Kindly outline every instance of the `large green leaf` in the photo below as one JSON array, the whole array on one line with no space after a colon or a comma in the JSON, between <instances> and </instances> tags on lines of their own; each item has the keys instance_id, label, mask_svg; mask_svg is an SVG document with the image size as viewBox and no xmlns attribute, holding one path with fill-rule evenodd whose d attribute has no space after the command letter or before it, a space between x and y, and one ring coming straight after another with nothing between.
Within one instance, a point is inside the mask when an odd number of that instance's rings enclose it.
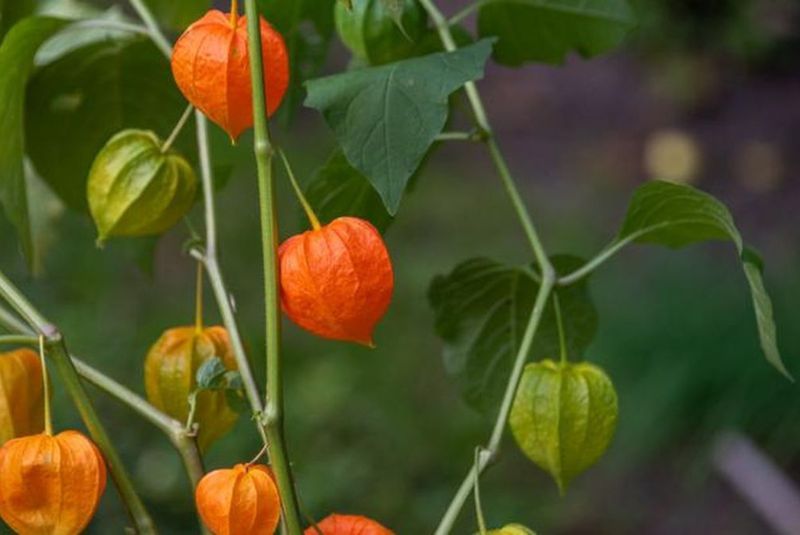
<instances>
[{"instance_id":1,"label":"large green leaf","mask_svg":"<svg viewBox=\"0 0 800 535\"><path fill-rule=\"evenodd\" d=\"M477 408L488 409L495 407L502 396L532 310L539 286L538 277L531 268L508 266L483 257L466 261L455 268L449 275L436 277L428 294L436 316L436 330L444 342L444 358L446 369L456 380L466 401ZM598 317L585 280L575 285L554 290L561 306L568 355L580 359L597 332ZM558 332L554 308L551 300L547 305L528 358L557 358L560 352ZM556 256L553 261L559 273L567 273L583 263L572 256Z\"/></svg>"},{"instance_id":2,"label":"large green leaf","mask_svg":"<svg viewBox=\"0 0 800 535\"><path fill-rule=\"evenodd\" d=\"M86 210L86 181L89 169L97 153L113 134L127 128L140 128L154 131L164 139L168 136L186 106L172 79L167 63L155 46L145 39L137 38L130 40L97 42L77 49L42 68L33 76L29 85L26 110L27 150L39 174L71 208ZM189 157L196 147L191 123L178 138L177 148Z\"/></svg>"},{"instance_id":3,"label":"large green leaf","mask_svg":"<svg viewBox=\"0 0 800 535\"><path fill-rule=\"evenodd\" d=\"M282 33L288 47L291 73L290 86L282 107L287 110L287 116L291 116L294 110L300 106L304 97L303 83L318 75L327 57L329 45L334 32L334 14L335 0L259 0L259 4L265 17Z\"/></svg>"},{"instance_id":4,"label":"large green leaf","mask_svg":"<svg viewBox=\"0 0 800 535\"><path fill-rule=\"evenodd\" d=\"M382 234L393 220L386 210L378 194L366 178L349 164L342 151L337 149L331 156L323 167L319 169L305 190L305 195L323 224L342 216L354 216L370 221Z\"/></svg>"},{"instance_id":5,"label":"large green leaf","mask_svg":"<svg viewBox=\"0 0 800 535\"><path fill-rule=\"evenodd\" d=\"M740 234L728 209L717 199L690 186L661 181L651 181L638 188L634 194L618 238L619 242L651 243L675 248L706 240L727 240L734 244L741 259L751 291L762 348L768 361L787 377L791 379L778 351L771 301L763 283L761 263L754 252L745 248Z\"/></svg>"},{"instance_id":6,"label":"large green leaf","mask_svg":"<svg viewBox=\"0 0 800 535\"><path fill-rule=\"evenodd\" d=\"M438 53L382 66L345 73L311 81L307 85L309 93L306 105L322 112L327 122L334 132L349 162L366 176L379 192L390 214L397 212L406 185L446 122L448 114L448 96L469 81L482 77L485 63L491 51L491 40L483 40L473 45L447 53Z\"/></svg>"},{"instance_id":7,"label":"large green leaf","mask_svg":"<svg viewBox=\"0 0 800 535\"><path fill-rule=\"evenodd\" d=\"M594 56L617 46L634 23L633 13L626 0L490 0L481 7L478 17L478 28L480 36L495 36L499 38L495 51L495 59L504 65L517 66L529 61L544 62L554 64L562 63L566 55L573 50L585 57Z\"/></svg>"},{"instance_id":8,"label":"large green leaf","mask_svg":"<svg viewBox=\"0 0 800 535\"><path fill-rule=\"evenodd\" d=\"M23 20L13 27L4 39L0 48L0 198L5 215L15 227L24 253L29 263L33 262L34 250L31 234L28 203L23 162L24 154L24 129L23 110L25 103L25 90L33 65L34 56L39 48L44 42L69 23L61 19L40 17L32 17Z\"/></svg>"},{"instance_id":9,"label":"large green leaf","mask_svg":"<svg viewBox=\"0 0 800 535\"><path fill-rule=\"evenodd\" d=\"M193 22L201 17L211 6L211 0L145 0L145 2L152 11L161 24L173 29L183 30Z\"/></svg>"},{"instance_id":10,"label":"large green leaf","mask_svg":"<svg viewBox=\"0 0 800 535\"><path fill-rule=\"evenodd\" d=\"M3 37L16 22L21 19L32 14L34 10L35 6L34 0L0 0L0 42Z\"/></svg>"}]
</instances>

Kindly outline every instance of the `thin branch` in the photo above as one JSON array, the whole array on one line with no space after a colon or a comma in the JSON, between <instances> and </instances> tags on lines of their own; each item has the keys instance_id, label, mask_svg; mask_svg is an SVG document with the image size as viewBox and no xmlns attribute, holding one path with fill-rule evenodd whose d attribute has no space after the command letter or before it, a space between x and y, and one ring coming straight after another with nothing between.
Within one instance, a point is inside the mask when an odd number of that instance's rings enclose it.
<instances>
[{"instance_id":1,"label":"thin branch","mask_svg":"<svg viewBox=\"0 0 800 535\"><path fill-rule=\"evenodd\" d=\"M1 271L0 274L0 296L16 310L28 323L31 328L46 339L47 353L61 376L63 384L69 393L76 407L95 442L106 458L110 471L121 497L138 532L144 534L156 533L155 525L134 487L130 476L122 463L118 453L96 412L85 390L75 367L70 357L64 340L57 328L43 317Z\"/></svg>"},{"instance_id":2,"label":"thin branch","mask_svg":"<svg viewBox=\"0 0 800 535\"><path fill-rule=\"evenodd\" d=\"M508 417L531 346L545 310L545 306L554 286L552 275L544 278L536 297L535 303L518 350L505 392L488 445L474 467L472 466L451 502L434 535L449 535L467 499L475 484L475 478L479 477L491 462L497 457Z\"/></svg>"}]
</instances>

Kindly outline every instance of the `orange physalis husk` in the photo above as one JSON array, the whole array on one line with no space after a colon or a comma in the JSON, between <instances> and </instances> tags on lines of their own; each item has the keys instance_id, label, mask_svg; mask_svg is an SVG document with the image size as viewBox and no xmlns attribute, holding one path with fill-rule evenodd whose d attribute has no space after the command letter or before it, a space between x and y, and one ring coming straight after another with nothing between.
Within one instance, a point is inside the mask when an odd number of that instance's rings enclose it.
<instances>
[{"instance_id":1,"label":"orange physalis husk","mask_svg":"<svg viewBox=\"0 0 800 535\"><path fill-rule=\"evenodd\" d=\"M380 233L367 221L351 217L342 217L320 228L289 238L279 247L281 301L283 310L299 326L324 338L355 342L373 347L373 329L389 307L393 291L394 279L390 257Z\"/></svg>"},{"instance_id":2,"label":"orange physalis husk","mask_svg":"<svg viewBox=\"0 0 800 535\"><path fill-rule=\"evenodd\" d=\"M366 517L357 515L351 515L331 514L316 525L324 535L394 535L394 532L386 528L377 522ZM304 535L319 535L313 525L305 530Z\"/></svg>"},{"instance_id":3,"label":"orange physalis husk","mask_svg":"<svg viewBox=\"0 0 800 535\"><path fill-rule=\"evenodd\" d=\"M187 100L220 126L235 140L244 131L253 126L253 113L247 25L246 17L232 17L217 10L212 10L188 28L175 44L171 61L173 74L177 84ZM262 17L260 21L267 107L268 114L272 115L278 108L287 90L289 81L289 64L288 53L283 37Z\"/></svg>"},{"instance_id":4,"label":"orange physalis husk","mask_svg":"<svg viewBox=\"0 0 800 535\"><path fill-rule=\"evenodd\" d=\"M15 532L26 535L75 535L82 533L93 517L106 486L106 466L101 453L92 441L77 431L66 431L54 436L43 434L11 440L0 449L0 516Z\"/></svg>"},{"instance_id":5,"label":"orange physalis husk","mask_svg":"<svg viewBox=\"0 0 800 535\"><path fill-rule=\"evenodd\" d=\"M24 348L0 354L0 446L11 439L44 432L44 406L42 372L40 357L32 350Z\"/></svg>"},{"instance_id":6,"label":"orange physalis husk","mask_svg":"<svg viewBox=\"0 0 800 535\"><path fill-rule=\"evenodd\" d=\"M189 397L197 386L197 370L209 359L218 357L228 370L238 370L227 330L219 325L198 330L196 325L167 329L150 349L145 361L145 386L148 400L157 408L181 422L186 421L190 410ZM202 451L206 451L212 443L226 434L237 421L238 415L229 405L224 391L206 391L199 392L196 402L195 420L199 425L198 443Z\"/></svg>"},{"instance_id":7,"label":"orange physalis husk","mask_svg":"<svg viewBox=\"0 0 800 535\"><path fill-rule=\"evenodd\" d=\"M239 464L230 469L221 469L208 473L198 484L195 495L197 508L204 523L215 535L273 535L278 525L281 512L281 504L277 488L267 466Z\"/></svg>"}]
</instances>

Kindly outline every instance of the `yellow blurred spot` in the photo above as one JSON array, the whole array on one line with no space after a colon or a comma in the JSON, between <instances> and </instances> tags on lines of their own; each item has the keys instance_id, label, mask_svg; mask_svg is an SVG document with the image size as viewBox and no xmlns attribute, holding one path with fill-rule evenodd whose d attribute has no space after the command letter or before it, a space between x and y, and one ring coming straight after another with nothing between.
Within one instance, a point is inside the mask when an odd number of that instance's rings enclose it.
<instances>
[{"instance_id":1,"label":"yellow blurred spot","mask_svg":"<svg viewBox=\"0 0 800 535\"><path fill-rule=\"evenodd\" d=\"M701 155L700 150L695 141L687 133L676 130L663 130L654 133L647 141L645 148L644 163L646 172L653 178L666 180L681 183L689 183L695 180L700 169L701 163Z\"/></svg>"}]
</instances>

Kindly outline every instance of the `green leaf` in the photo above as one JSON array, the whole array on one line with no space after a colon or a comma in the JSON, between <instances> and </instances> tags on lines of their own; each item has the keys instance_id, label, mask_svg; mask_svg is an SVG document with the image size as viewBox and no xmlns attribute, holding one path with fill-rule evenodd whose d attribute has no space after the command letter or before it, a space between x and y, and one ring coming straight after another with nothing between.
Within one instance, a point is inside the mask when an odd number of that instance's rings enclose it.
<instances>
[{"instance_id":1,"label":"green leaf","mask_svg":"<svg viewBox=\"0 0 800 535\"><path fill-rule=\"evenodd\" d=\"M485 63L491 51L491 40L483 40L473 45L448 53L438 53L382 66L340 74L307 82L309 94L305 104L322 112L327 122L334 132L349 162L367 177L379 193L389 213L396 214L409 179L445 125L448 114L448 96L466 83L482 76Z\"/></svg>"},{"instance_id":2,"label":"green leaf","mask_svg":"<svg viewBox=\"0 0 800 535\"><path fill-rule=\"evenodd\" d=\"M785 376L792 379L782 360L778 349L771 301L765 289L762 277L762 262L753 251L744 247L742 238L728 209L719 201L710 195L689 186L661 181L650 181L639 187L635 192L628 208L628 212L617 241L656 244L676 248L702 241L715 240L731 241L739 253L752 295L761 345L767 360Z\"/></svg>"},{"instance_id":3,"label":"green leaf","mask_svg":"<svg viewBox=\"0 0 800 535\"><path fill-rule=\"evenodd\" d=\"M325 223L342 216L354 216L370 221L382 234L394 220L386 210L378 194L366 178L349 164L342 151L337 149L331 156L322 168L318 170L312 180L305 189L305 195L319 218Z\"/></svg>"},{"instance_id":4,"label":"green leaf","mask_svg":"<svg viewBox=\"0 0 800 535\"><path fill-rule=\"evenodd\" d=\"M35 4L34 0L0 0L0 42L3 37L17 21L32 14L35 8Z\"/></svg>"},{"instance_id":5,"label":"green leaf","mask_svg":"<svg viewBox=\"0 0 800 535\"><path fill-rule=\"evenodd\" d=\"M432 283L429 298L435 312L437 332L444 342L444 359L446 369L456 380L466 401L471 405L482 410L493 409L502 397L538 291L538 276L531 268L507 266L489 259L479 258L466 261L455 268L449 275L437 277ZM587 281L583 281L577 284L556 290L561 308L568 354L580 358L596 334L598 321L597 313L588 291ZM531 359L559 356L559 338L553 305L551 300L546 308L529 355ZM556 256L553 261L558 273L567 273L582 264L582 260L569 256Z\"/></svg>"},{"instance_id":6,"label":"green leaf","mask_svg":"<svg viewBox=\"0 0 800 535\"><path fill-rule=\"evenodd\" d=\"M226 374L228 370L222 361L219 357L213 357L203 362L196 372L197 390L216 390L224 388L226 381Z\"/></svg>"},{"instance_id":7,"label":"green leaf","mask_svg":"<svg viewBox=\"0 0 800 535\"><path fill-rule=\"evenodd\" d=\"M264 15L284 37L289 51L290 77L290 87L284 100L283 108L287 110L287 117L290 117L301 104L305 95L303 84L308 80L318 75L326 60L330 43L334 32L334 9L336 0L258 0Z\"/></svg>"},{"instance_id":8,"label":"green leaf","mask_svg":"<svg viewBox=\"0 0 800 535\"><path fill-rule=\"evenodd\" d=\"M211 8L212 0L145 0L145 2L162 25L172 29L182 30L198 19L207 11Z\"/></svg>"},{"instance_id":9,"label":"green leaf","mask_svg":"<svg viewBox=\"0 0 800 535\"><path fill-rule=\"evenodd\" d=\"M23 161L24 155L24 132L23 111L25 103L25 90L33 65L34 56L41 45L49 38L69 23L65 20L43 17L32 17L23 20L13 27L3 40L0 49L0 130L2 137L0 144L0 199L5 215L15 228L24 253L30 265L34 258L34 248L31 235L28 200Z\"/></svg>"},{"instance_id":10,"label":"green leaf","mask_svg":"<svg viewBox=\"0 0 800 535\"><path fill-rule=\"evenodd\" d=\"M480 37L493 36L499 37L494 56L499 63L511 66L517 66L530 61L558 64L563 63L566 55L573 50L585 57L595 56L617 46L634 24L634 15L626 0L494 0L485 3L478 12L478 29Z\"/></svg>"},{"instance_id":11,"label":"green leaf","mask_svg":"<svg viewBox=\"0 0 800 535\"><path fill-rule=\"evenodd\" d=\"M29 155L37 171L70 208L86 211L86 182L89 170L98 152L112 136L123 129L136 128L151 130L165 138L169 135L185 108L186 102L175 86L166 60L149 40L137 38L130 40L92 43L75 50L42 68L33 76L29 85L26 112L26 143ZM196 162L194 127L191 122L177 139L176 148Z\"/></svg>"},{"instance_id":12,"label":"green leaf","mask_svg":"<svg viewBox=\"0 0 800 535\"><path fill-rule=\"evenodd\" d=\"M597 462L607 449L614 435L618 419L618 405L616 391L611 381L602 369L589 363L556 363L547 359L542 362L526 365L509 416L509 424L515 439L521 450L537 465L549 473L555 480L562 495L571 480Z\"/></svg>"}]
</instances>

